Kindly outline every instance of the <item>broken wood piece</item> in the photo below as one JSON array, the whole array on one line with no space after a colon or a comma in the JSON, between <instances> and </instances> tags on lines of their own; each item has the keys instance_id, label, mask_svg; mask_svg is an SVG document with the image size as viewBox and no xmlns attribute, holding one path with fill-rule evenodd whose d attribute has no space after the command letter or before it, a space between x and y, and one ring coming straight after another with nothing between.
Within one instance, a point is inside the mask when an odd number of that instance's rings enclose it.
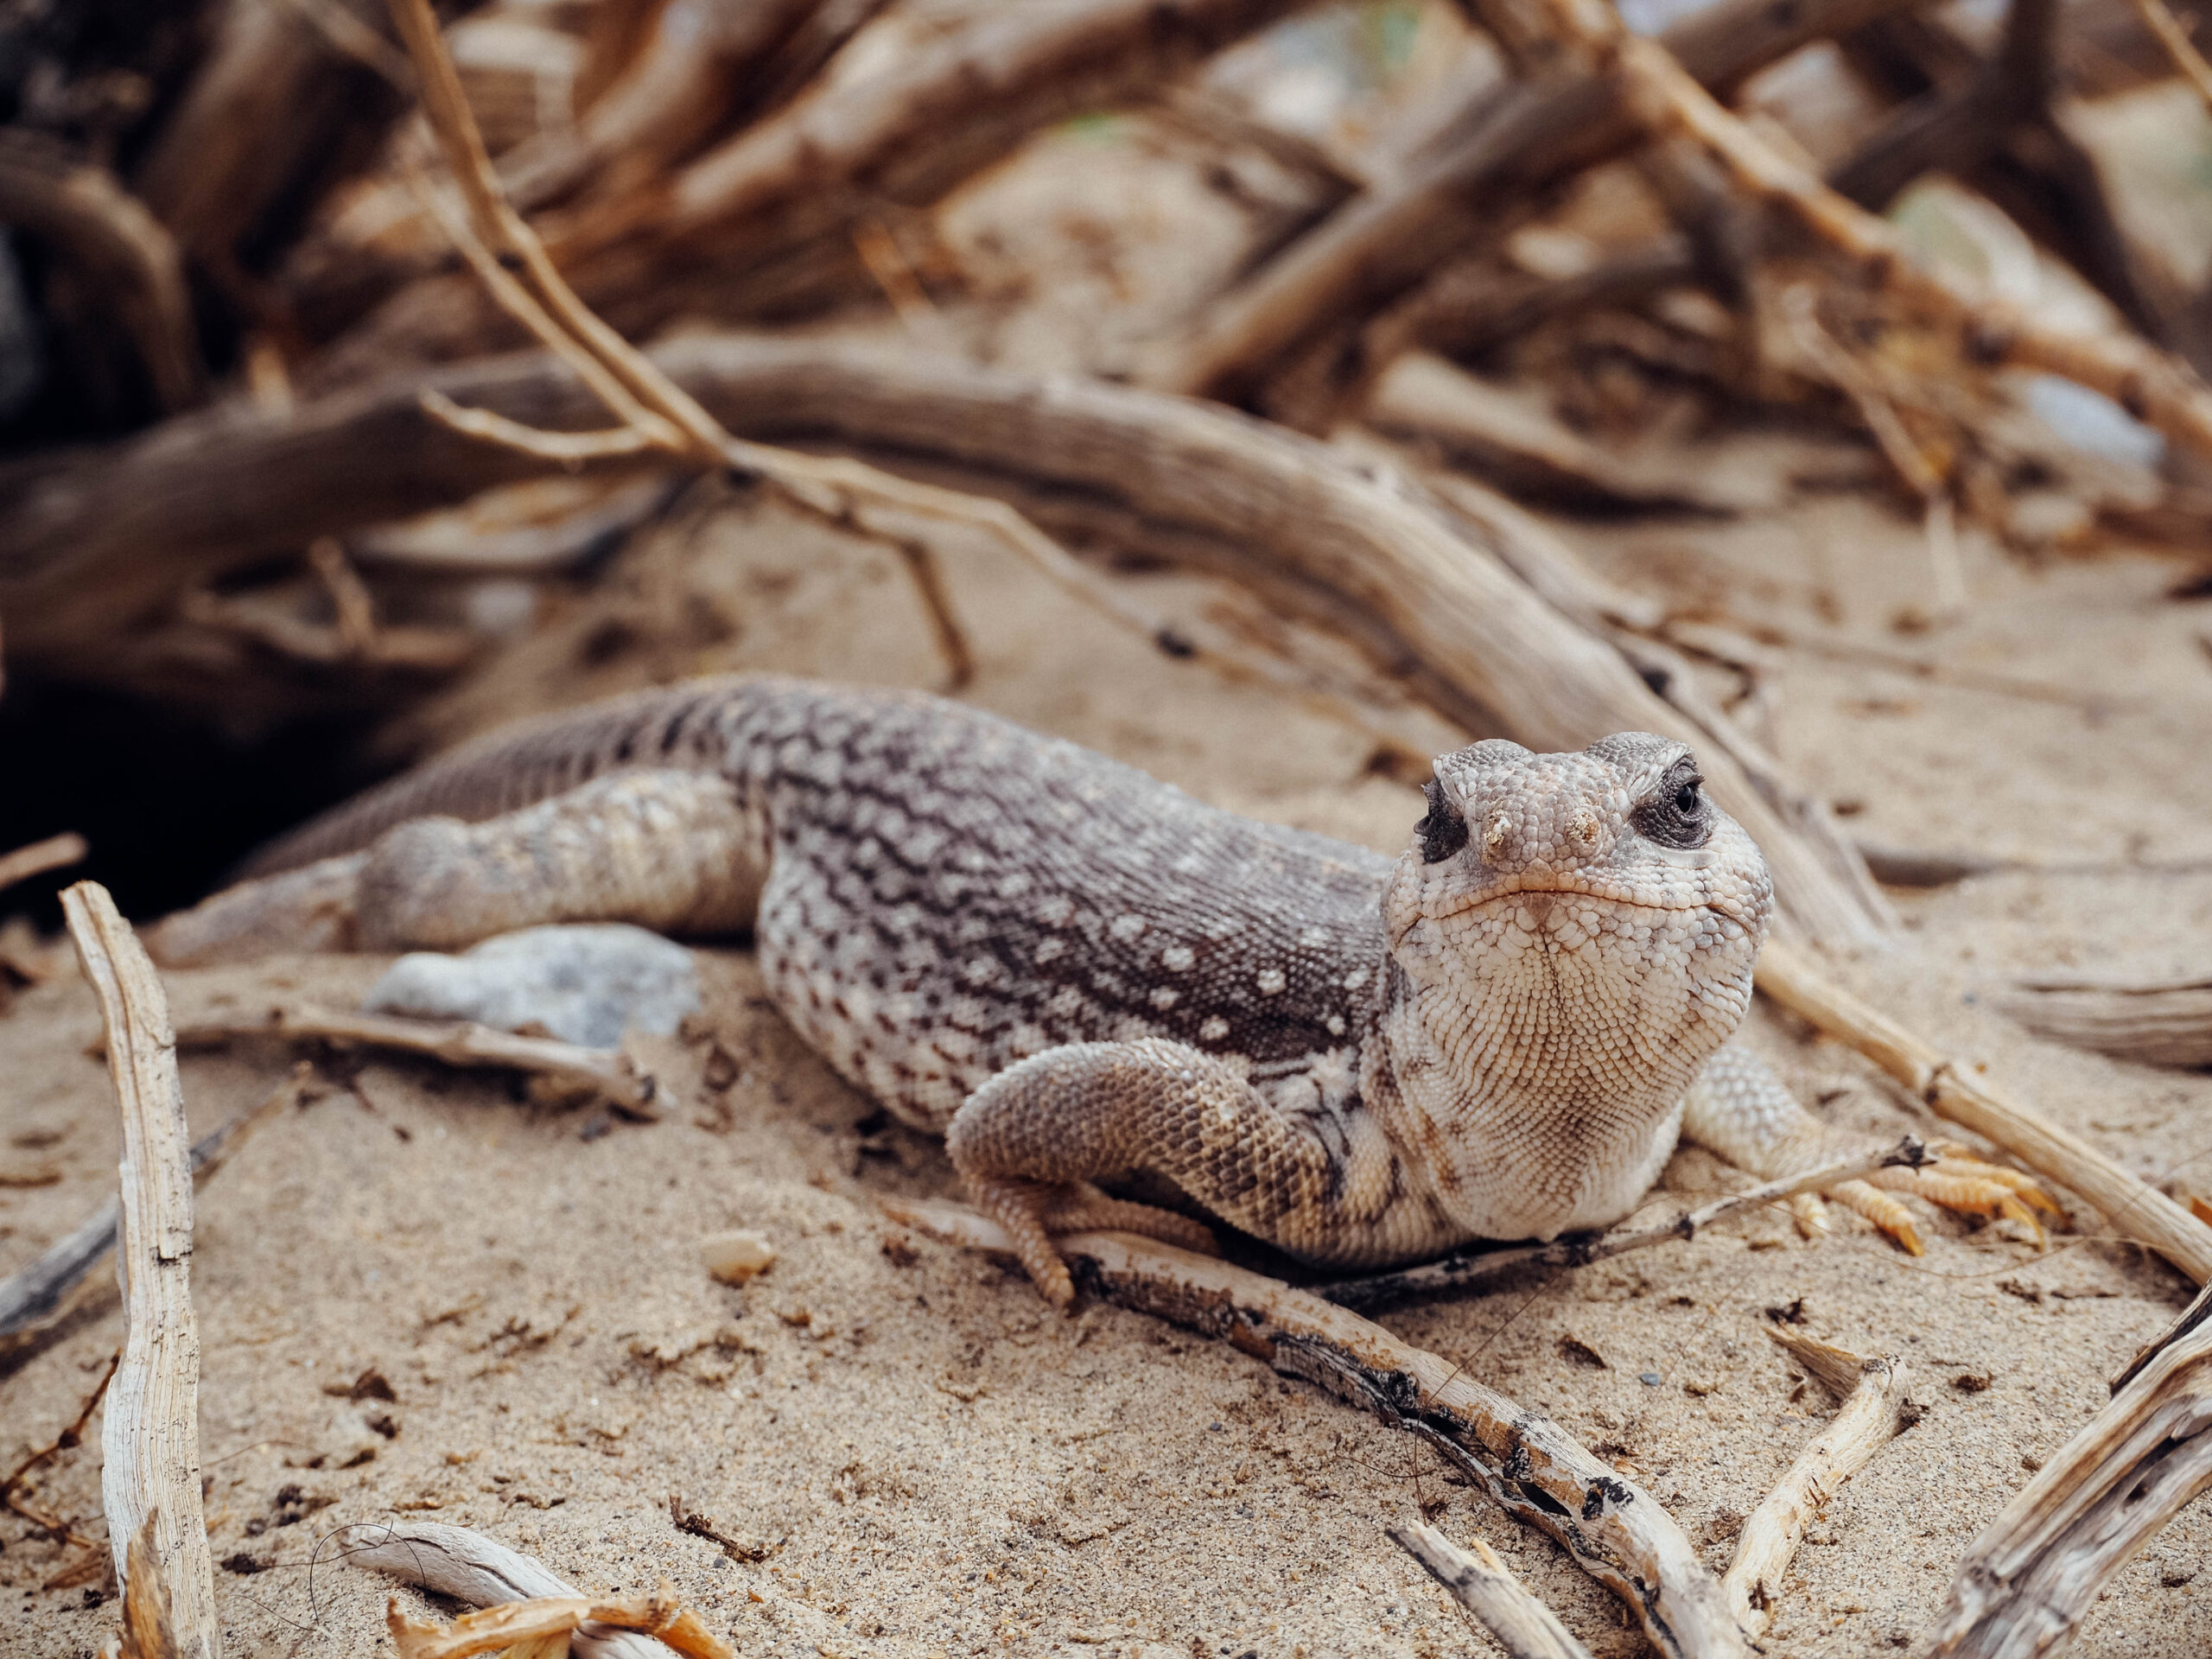
<instances>
[{"instance_id":1,"label":"broken wood piece","mask_svg":"<svg viewBox=\"0 0 2212 1659\"><path fill-rule=\"evenodd\" d=\"M151 1511L128 1546L128 1572L123 1581L123 1629L118 1659L181 1659L166 1586L159 1563L159 1548L155 1537L158 1510Z\"/></svg>"},{"instance_id":2,"label":"broken wood piece","mask_svg":"<svg viewBox=\"0 0 2212 1659\"><path fill-rule=\"evenodd\" d=\"M2212 1066L2212 970L2161 976L2048 974L2018 980L2012 991L1995 999L2000 1010L2043 1037L2141 1064L2177 1067Z\"/></svg>"},{"instance_id":3,"label":"broken wood piece","mask_svg":"<svg viewBox=\"0 0 2212 1659\"><path fill-rule=\"evenodd\" d=\"M175 1041L184 1047L213 1046L239 1037L274 1037L384 1047L419 1053L455 1066L507 1068L553 1079L587 1090L634 1122L654 1122L659 1117L658 1084L620 1051L589 1048L547 1038L521 1036L472 1021L430 1021L390 1015L346 1012L304 1005L272 1007L258 1017L242 1014L203 1019L179 1030Z\"/></svg>"},{"instance_id":4,"label":"broken wood piece","mask_svg":"<svg viewBox=\"0 0 2212 1659\"><path fill-rule=\"evenodd\" d=\"M1719 1222L1803 1193L1818 1192L1892 1167L1940 1167L1917 1138L1908 1134L1892 1148L1762 1184L1650 1226L1624 1226L1595 1236L1568 1236L1549 1243L1456 1251L1436 1261L1389 1273L1319 1284L1314 1293L1339 1306L1363 1313L1416 1298L1463 1291L1531 1268L1571 1268L1678 1240L1688 1242Z\"/></svg>"},{"instance_id":5,"label":"broken wood piece","mask_svg":"<svg viewBox=\"0 0 2212 1659\"><path fill-rule=\"evenodd\" d=\"M33 877L80 862L89 854L89 847L83 836L73 831L65 832L17 849L0 857L0 891Z\"/></svg>"},{"instance_id":6,"label":"broken wood piece","mask_svg":"<svg viewBox=\"0 0 2212 1659\"><path fill-rule=\"evenodd\" d=\"M2036 1174L2079 1194L2102 1214L2112 1229L2163 1255L2199 1285L2212 1278L2212 1228L2082 1140L1979 1077L1978 1069L1954 1060L1827 978L1805 954L1770 939L1758 960L1757 988L1874 1062L1938 1116L1968 1128L2010 1154Z\"/></svg>"},{"instance_id":7,"label":"broken wood piece","mask_svg":"<svg viewBox=\"0 0 2212 1659\"><path fill-rule=\"evenodd\" d=\"M1810 1522L1843 1484L1865 1468L1878 1451L1905 1427L1906 1367L1897 1356L1869 1358L1769 1325L1766 1332L1838 1397L1840 1406L1827 1427L1798 1454L1783 1478L1747 1518L1724 1584L1734 1618L1754 1643L1764 1633L1787 1568Z\"/></svg>"},{"instance_id":8,"label":"broken wood piece","mask_svg":"<svg viewBox=\"0 0 2212 1659\"><path fill-rule=\"evenodd\" d=\"M356 1523L340 1529L330 1541L348 1566L388 1573L402 1581L478 1608L576 1597L579 1592L538 1561L469 1529L425 1522ZM570 1642L580 1659L668 1659L670 1649L650 1636L587 1621L575 1627Z\"/></svg>"},{"instance_id":9,"label":"broken wood piece","mask_svg":"<svg viewBox=\"0 0 2212 1659\"><path fill-rule=\"evenodd\" d=\"M1962 1558L1925 1650L1935 1659L2027 1659L2061 1649L2111 1579L2187 1503L2212 1483L2212 1327L2199 1327L2157 1354L2031 1480L1974 1539Z\"/></svg>"},{"instance_id":10,"label":"broken wood piece","mask_svg":"<svg viewBox=\"0 0 2212 1659\"><path fill-rule=\"evenodd\" d=\"M1490 1632L1511 1659L1590 1659L1589 1650L1569 1632L1553 1611L1527 1589L1478 1535L1472 1540L1474 1554L1461 1550L1439 1530L1421 1523L1388 1528L1388 1535Z\"/></svg>"},{"instance_id":11,"label":"broken wood piece","mask_svg":"<svg viewBox=\"0 0 2212 1659\"><path fill-rule=\"evenodd\" d=\"M677 1601L673 1585L664 1580L655 1593L625 1598L556 1597L503 1604L462 1616L446 1628L410 1618L393 1601L388 1608L387 1624L401 1659L473 1659L473 1656L505 1649L526 1650L544 1659L565 1649L570 1638L584 1625L592 1624L639 1631L652 1636L688 1659L734 1659L732 1650L709 1631L697 1614Z\"/></svg>"},{"instance_id":12,"label":"broken wood piece","mask_svg":"<svg viewBox=\"0 0 2212 1659\"><path fill-rule=\"evenodd\" d=\"M105 1403L102 1490L118 1583L130 1583L129 1550L145 1528L182 1659L220 1659L221 1643L201 1497L198 1432L199 1343L190 1294L193 1208L189 1144L167 998L149 960L103 887L79 881L61 894L64 912L84 973L100 1004L111 1080L122 1116L121 1248L117 1255L126 1319L123 1357Z\"/></svg>"},{"instance_id":13,"label":"broken wood piece","mask_svg":"<svg viewBox=\"0 0 2212 1659\"><path fill-rule=\"evenodd\" d=\"M1056 1239L1082 1293L1226 1340L1283 1374L1312 1382L1424 1440L1485 1488L1508 1513L1541 1529L1567 1549L1580 1567L1624 1600L1658 1651L1670 1659L1747 1659L1751 1649L1726 1609L1719 1582L1701 1563L1687 1536L1652 1497L1587 1451L1543 1414L1529 1410L1468 1377L1464 1367L1402 1342L1382 1328L1315 1295L1237 1266L1117 1232L1071 1234ZM1013 1255L1013 1241L996 1225L967 1207L941 1201L882 1198L879 1207L899 1224L968 1248Z\"/></svg>"},{"instance_id":14,"label":"broken wood piece","mask_svg":"<svg viewBox=\"0 0 2212 1659\"><path fill-rule=\"evenodd\" d=\"M32 1262L0 1282L0 1357L6 1357L11 1345L7 1339L50 1325L64 1310L64 1302L113 1247L120 1219L120 1200L110 1197L86 1221ZM313 1078L312 1066L301 1061L289 1078L257 1105L199 1140L190 1149L194 1186L203 1183L244 1146L263 1122L299 1100Z\"/></svg>"}]
</instances>

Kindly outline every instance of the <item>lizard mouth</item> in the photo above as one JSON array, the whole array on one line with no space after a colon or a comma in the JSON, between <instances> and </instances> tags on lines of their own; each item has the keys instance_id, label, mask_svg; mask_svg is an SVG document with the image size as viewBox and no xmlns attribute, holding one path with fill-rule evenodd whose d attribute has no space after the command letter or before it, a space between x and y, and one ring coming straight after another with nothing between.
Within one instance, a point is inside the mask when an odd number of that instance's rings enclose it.
<instances>
[{"instance_id":1,"label":"lizard mouth","mask_svg":"<svg viewBox=\"0 0 2212 1659\"><path fill-rule=\"evenodd\" d=\"M1553 905L1561 897L1571 896L1587 899L1602 907L1669 913L1708 911L1738 923L1748 931L1756 931L1756 921L1734 898L1722 893L1685 894L1680 897L1639 894L1603 886L1552 877L1510 877L1471 893L1456 895L1440 903L1421 905L1419 912L1424 919L1440 922L1513 900L1536 912L1539 922L1546 919Z\"/></svg>"}]
</instances>

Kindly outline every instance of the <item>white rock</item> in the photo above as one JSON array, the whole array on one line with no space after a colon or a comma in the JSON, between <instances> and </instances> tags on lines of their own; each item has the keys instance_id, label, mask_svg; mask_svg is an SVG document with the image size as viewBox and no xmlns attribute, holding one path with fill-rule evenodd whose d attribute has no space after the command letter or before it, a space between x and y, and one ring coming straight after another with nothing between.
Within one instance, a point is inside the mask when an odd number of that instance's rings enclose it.
<instances>
[{"instance_id":1,"label":"white rock","mask_svg":"<svg viewBox=\"0 0 2212 1659\"><path fill-rule=\"evenodd\" d=\"M487 939L459 956L419 951L401 957L372 988L364 1003L365 1010L430 1018L471 1020L511 1032L539 1026L556 1038L595 1048L613 1048L628 1028L662 1037L676 1033L683 1017L702 1007L698 976L690 951L648 931L620 923L534 927Z\"/></svg>"},{"instance_id":2,"label":"white rock","mask_svg":"<svg viewBox=\"0 0 2212 1659\"><path fill-rule=\"evenodd\" d=\"M704 1235L700 1241L700 1261L712 1276L726 1283L741 1285L768 1268L776 1259L776 1249L762 1234L747 1229Z\"/></svg>"}]
</instances>

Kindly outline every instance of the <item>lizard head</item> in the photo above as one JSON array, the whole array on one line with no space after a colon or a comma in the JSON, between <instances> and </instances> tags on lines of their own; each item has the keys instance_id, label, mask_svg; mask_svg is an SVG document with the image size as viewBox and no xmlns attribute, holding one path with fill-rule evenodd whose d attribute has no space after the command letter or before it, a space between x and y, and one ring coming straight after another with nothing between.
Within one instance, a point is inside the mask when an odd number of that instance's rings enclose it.
<instances>
[{"instance_id":1,"label":"lizard head","mask_svg":"<svg viewBox=\"0 0 2212 1659\"><path fill-rule=\"evenodd\" d=\"M1578 753L1535 753L1508 741L1487 741L1438 759L1426 814L1392 874L1382 906L1388 940L1407 990L1396 1011L1401 1080L1440 1123L1465 1116L1475 1103L1573 1120L1594 1141L1649 1144L1699 1069L1738 1025L1751 998L1752 966L1770 917L1772 888L1764 859L1744 830L1707 796L1694 754L1679 741L1644 734L1617 734ZM1554 1206L1580 1211L1585 1200L1561 1193Z\"/></svg>"}]
</instances>

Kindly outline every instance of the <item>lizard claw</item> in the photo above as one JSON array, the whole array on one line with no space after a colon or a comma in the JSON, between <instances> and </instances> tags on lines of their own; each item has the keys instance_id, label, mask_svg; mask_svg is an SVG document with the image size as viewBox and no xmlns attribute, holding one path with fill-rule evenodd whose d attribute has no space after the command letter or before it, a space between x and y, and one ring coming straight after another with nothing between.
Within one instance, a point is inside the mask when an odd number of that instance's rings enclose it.
<instances>
[{"instance_id":1,"label":"lizard claw","mask_svg":"<svg viewBox=\"0 0 2212 1659\"><path fill-rule=\"evenodd\" d=\"M2044 1232L2034 1211L2038 1209L2055 1216L2063 1213L2056 1201L2029 1175L1966 1155L1955 1147L1938 1145L1939 1162L1930 1167L1885 1169L1863 1179L1838 1184L1822 1195L1866 1218L1910 1255L1920 1255L1925 1249L1910 1211L1893 1193L1910 1194L1950 1211L2022 1223L2040 1246L2044 1241ZM1818 1224L1819 1216L1800 1213L1801 1226Z\"/></svg>"},{"instance_id":2,"label":"lizard claw","mask_svg":"<svg viewBox=\"0 0 2212 1659\"><path fill-rule=\"evenodd\" d=\"M1059 1185L1006 1178L969 1177L975 1203L1009 1234L1021 1263L1046 1299L1064 1311L1072 1307L1075 1294L1071 1275L1052 1236L1083 1231L1111 1230L1132 1233L1207 1255L1220 1254L1213 1232L1198 1221L1157 1206L1111 1198L1084 1181Z\"/></svg>"}]
</instances>

